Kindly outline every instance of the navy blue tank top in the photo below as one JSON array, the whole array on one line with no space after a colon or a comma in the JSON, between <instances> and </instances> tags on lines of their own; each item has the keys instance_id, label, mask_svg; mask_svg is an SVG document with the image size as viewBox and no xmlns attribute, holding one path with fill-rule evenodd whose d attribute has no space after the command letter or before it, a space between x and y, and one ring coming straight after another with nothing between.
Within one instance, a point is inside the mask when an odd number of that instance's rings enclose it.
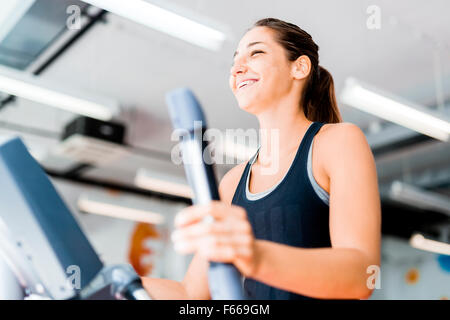
<instances>
[{"instance_id":1,"label":"navy blue tank top","mask_svg":"<svg viewBox=\"0 0 450 320\"><path fill-rule=\"evenodd\" d=\"M324 123L313 122L310 126L302 139L293 162L283 180L269 193L260 199L251 200L246 197L246 182L251 166L247 163L234 195L232 203L242 207L246 210L249 221L252 227L255 238L284 244L295 247L310 248L331 247L329 232L329 207L316 193L308 177L307 166L308 152L314 137ZM247 277L244 281L244 288L249 299L271 300L275 299L288 300L302 300L311 298L276 288Z\"/></svg>"}]
</instances>

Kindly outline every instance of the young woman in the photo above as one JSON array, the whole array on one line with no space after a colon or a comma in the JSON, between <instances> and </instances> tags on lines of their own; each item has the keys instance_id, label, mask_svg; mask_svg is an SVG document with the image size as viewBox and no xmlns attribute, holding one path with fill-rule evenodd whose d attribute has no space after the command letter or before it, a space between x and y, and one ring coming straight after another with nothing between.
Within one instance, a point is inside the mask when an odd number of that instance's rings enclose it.
<instances>
[{"instance_id":1,"label":"young woman","mask_svg":"<svg viewBox=\"0 0 450 320\"><path fill-rule=\"evenodd\" d=\"M314 298L365 299L371 295L371 266L380 264L380 205L375 164L373 156L363 133L357 126L349 123L342 123L335 97L333 79L329 72L319 65L318 48L309 34L295 25L277 19L267 18L259 21L246 33L239 43L230 72L230 86L241 109L257 116L261 130L277 130L279 143L273 146L272 139L261 139L259 152L249 161L235 167L226 174L220 184L221 201L214 202L208 206L190 206L176 216L176 230L173 235L176 250L181 253L196 253L182 282L161 279L143 278L144 285L154 299L210 299L207 275L209 261L232 262L243 275L245 292L252 299L299 299ZM201 222L206 215L215 216L215 223L208 225ZM267 170L272 166L278 170Z\"/></svg>"}]
</instances>

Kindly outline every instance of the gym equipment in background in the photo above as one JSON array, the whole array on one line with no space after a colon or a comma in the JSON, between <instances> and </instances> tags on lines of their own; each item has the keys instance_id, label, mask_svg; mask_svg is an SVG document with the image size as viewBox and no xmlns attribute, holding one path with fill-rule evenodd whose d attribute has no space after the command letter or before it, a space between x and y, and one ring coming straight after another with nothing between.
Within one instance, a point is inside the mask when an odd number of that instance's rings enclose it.
<instances>
[{"instance_id":1,"label":"gym equipment in background","mask_svg":"<svg viewBox=\"0 0 450 320\"><path fill-rule=\"evenodd\" d=\"M151 299L142 286L140 278L130 265L117 265L104 267L95 251L39 164L35 161L19 137L0 142L0 256L7 264L23 289L25 297L33 295L44 298L61 299ZM1 286L9 282L2 282Z\"/></svg>"}]
</instances>

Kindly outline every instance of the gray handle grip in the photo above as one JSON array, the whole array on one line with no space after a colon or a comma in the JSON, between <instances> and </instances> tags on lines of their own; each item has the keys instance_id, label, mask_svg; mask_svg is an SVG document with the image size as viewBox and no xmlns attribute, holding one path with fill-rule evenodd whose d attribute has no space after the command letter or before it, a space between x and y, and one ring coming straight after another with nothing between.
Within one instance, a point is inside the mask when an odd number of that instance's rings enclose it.
<instances>
[{"instance_id":1,"label":"gray handle grip","mask_svg":"<svg viewBox=\"0 0 450 320\"><path fill-rule=\"evenodd\" d=\"M204 160L206 144L202 138L207 126L204 114L198 101L192 92L186 88L180 88L168 93L166 99L174 128L183 131L181 144L184 166L188 181L194 192L194 204L205 204L213 200L219 200L219 195L213 167L210 160L206 161ZM211 295L214 300L244 300L245 298L241 281L241 275L234 265L214 262L210 262L208 276Z\"/></svg>"}]
</instances>

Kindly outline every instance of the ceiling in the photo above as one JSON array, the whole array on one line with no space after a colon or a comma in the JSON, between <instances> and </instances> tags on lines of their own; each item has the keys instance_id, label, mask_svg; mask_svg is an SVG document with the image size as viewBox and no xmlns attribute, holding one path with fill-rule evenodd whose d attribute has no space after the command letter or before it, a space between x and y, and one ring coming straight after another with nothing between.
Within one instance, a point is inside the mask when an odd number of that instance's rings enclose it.
<instances>
[{"instance_id":1,"label":"ceiling","mask_svg":"<svg viewBox=\"0 0 450 320\"><path fill-rule=\"evenodd\" d=\"M378 1L347 0L287 1L254 0L242 1L170 0L174 5L191 10L229 28L231 35L219 52L212 52L179 40L112 14L107 14L104 20L96 23L43 71L39 76L47 80L90 93L106 96L119 101L122 108L120 119L127 124L127 143L140 149L129 156L104 166L83 171L83 176L98 179L114 180L132 184L136 170L142 166L181 175L183 170L167 161L174 143L170 140L171 126L164 98L166 92L180 86L189 86L196 94L204 106L210 126L223 130L227 128L257 128L257 122L253 117L240 110L228 86L228 77L234 51L240 38L255 21L264 17L275 17L292 22L309 32L320 46L320 64L329 70L334 78L338 96L346 78L350 76L430 108L436 106L436 56L440 61L439 69L446 100L450 102L450 20L448 16L450 4L447 0L429 0ZM0 111L0 133L13 132L21 134L34 152L43 154L58 142L61 131L74 114L18 98ZM377 168L401 179L410 162L406 160L416 148L409 145L409 154L394 152L384 156ZM382 121L377 118L341 104L340 108L345 121L357 124L369 135L372 123ZM419 167L440 163L439 168L450 169L449 144L433 142L439 151L427 157L417 149L422 156ZM378 5L381 11L381 29L369 30L366 25L368 5ZM220 176L229 167L219 168ZM438 191L445 193L449 190L447 186Z\"/></svg>"}]
</instances>

